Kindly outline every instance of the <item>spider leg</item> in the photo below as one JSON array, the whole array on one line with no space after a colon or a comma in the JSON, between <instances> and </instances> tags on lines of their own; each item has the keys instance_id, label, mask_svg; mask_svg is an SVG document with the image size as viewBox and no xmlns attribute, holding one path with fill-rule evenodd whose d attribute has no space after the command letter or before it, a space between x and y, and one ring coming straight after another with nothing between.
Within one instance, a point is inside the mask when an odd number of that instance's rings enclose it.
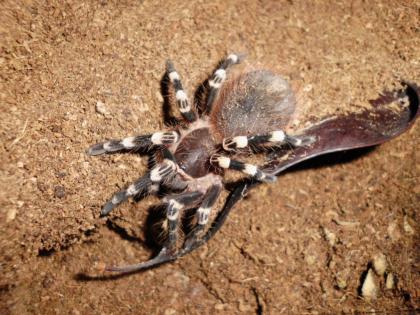
<instances>
[{"instance_id":1,"label":"spider leg","mask_svg":"<svg viewBox=\"0 0 420 315\"><path fill-rule=\"evenodd\" d=\"M175 143L179 140L179 136L177 132L173 131L167 132L156 132L152 134L148 135L142 135L129 137L122 139L116 139L98 143L88 148L87 153L92 156L94 156L109 153L113 153L126 150L143 150L148 151L152 146L169 145Z\"/></svg>"},{"instance_id":2,"label":"spider leg","mask_svg":"<svg viewBox=\"0 0 420 315\"><path fill-rule=\"evenodd\" d=\"M242 199L246 194L249 189L257 184L262 183L260 182L253 181L248 179L239 184L230 194L227 199L222 209L218 213L216 217L207 231L203 236L197 237L196 235L190 234L185 241L182 249L178 253L178 257L184 256L199 247L208 242L220 229L222 227L234 205Z\"/></svg>"},{"instance_id":3,"label":"spider leg","mask_svg":"<svg viewBox=\"0 0 420 315\"><path fill-rule=\"evenodd\" d=\"M120 274L124 274L131 273L142 270L150 268L171 261L175 260L180 256L169 253L168 249L164 247L159 253L158 255L151 259L147 261L141 263L123 266L107 266L104 271L112 272L116 272Z\"/></svg>"},{"instance_id":4,"label":"spider leg","mask_svg":"<svg viewBox=\"0 0 420 315\"><path fill-rule=\"evenodd\" d=\"M197 219L197 224L192 231L188 236L189 242L194 242L197 240L197 236L200 235L206 225L207 225L212 208L220 195L222 188L221 184L216 184L207 189L202 202L196 213Z\"/></svg>"},{"instance_id":5,"label":"spider leg","mask_svg":"<svg viewBox=\"0 0 420 315\"><path fill-rule=\"evenodd\" d=\"M181 250L176 253L172 253L165 247L161 250L157 256L147 261L141 263L123 266L108 266L104 269L109 272L116 272L120 274L125 274L139 271L158 266L158 265L176 260L176 259L189 253L209 241L224 224L230 212L235 204L242 199L248 188L249 184L248 183L244 183L238 186L230 195L223 208L217 216L210 228L203 237L199 238L194 237L191 235L188 236Z\"/></svg>"},{"instance_id":6,"label":"spider leg","mask_svg":"<svg viewBox=\"0 0 420 315\"><path fill-rule=\"evenodd\" d=\"M185 120L189 122L193 122L197 119L196 114L191 107L187 96L183 88L179 75L175 69L171 60L167 60L166 65L167 70L167 74L171 82L175 89L175 95L178 106L181 113Z\"/></svg>"},{"instance_id":7,"label":"spider leg","mask_svg":"<svg viewBox=\"0 0 420 315\"><path fill-rule=\"evenodd\" d=\"M226 78L226 73L229 67L240 62L242 56L235 54L230 54L221 64L219 68L213 73L212 78L208 81L210 89L207 100L206 107L206 113L210 113L214 102L218 93L218 92Z\"/></svg>"},{"instance_id":8,"label":"spider leg","mask_svg":"<svg viewBox=\"0 0 420 315\"><path fill-rule=\"evenodd\" d=\"M162 163L159 164L149 172L145 175L127 187L127 188L116 193L113 196L104 206L101 211L100 215L105 216L109 214L112 210L130 197L142 194L150 194L154 192L158 191L160 184L165 182L169 180L175 175L176 167L175 163L169 159L165 159Z\"/></svg>"},{"instance_id":9,"label":"spider leg","mask_svg":"<svg viewBox=\"0 0 420 315\"><path fill-rule=\"evenodd\" d=\"M165 247L172 253L176 253L176 244L178 236L179 219L180 211L186 208L193 206L202 195L202 193L197 191L187 192L176 195L166 197L167 203L167 210L166 214L168 222L168 238L167 243Z\"/></svg>"},{"instance_id":10,"label":"spider leg","mask_svg":"<svg viewBox=\"0 0 420 315\"><path fill-rule=\"evenodd\" d=\"M153 267L163 263L175 260L180 256L180 253L176 252L176 245L179 222L179 212L182 210L195 204L200 197L202 197L202 193L195 191L193 192L188 192L167 197L167 214L169 233L167 244L161 250L158 255L148 261L136 264L123 266L107 266L104 270L111 272L117 272L122 274L129 273Z\"/></svg>"},{"instance_id":11,"label":"spider leg","mask_svg":"<svg viewBox=\"0 0 420 315\"><path fill-rule=\"evenodd\" d=\"M276 130L267 134L248 136L241 136L231 137L223 139L223 148L227 151L236 151L237 149L241 149L249 147L265 145L277 145L287 143L294 147L307 146L315 141L315 137L305 136L294 136L286 134L283 130Z\"/></svg>"},{"instance_id":12,"label":"spider leg","mask_svg":"<svg viewBox=\"0 0 420 315\"><path fill-rule=\"evenodd\" d=\"M213 154L210 159L211 164L218 167L240 171L252 177L259 181L268 182L273 182L277 179L275 175L269 174L263 171L258 167L252 164L243 163L243 162L231 159L228 157L217 154Z\"/></svg>"}]
</instances>

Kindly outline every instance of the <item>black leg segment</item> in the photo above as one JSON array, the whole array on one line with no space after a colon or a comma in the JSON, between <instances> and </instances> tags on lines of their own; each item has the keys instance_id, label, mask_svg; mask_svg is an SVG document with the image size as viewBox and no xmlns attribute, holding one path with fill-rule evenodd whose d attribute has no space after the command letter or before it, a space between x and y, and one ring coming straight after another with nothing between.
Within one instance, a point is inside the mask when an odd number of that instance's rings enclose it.
<instances>
[{"instance_id":1,"label":"black leg segment","mask_svg":"<svg viewBox=\"0 0 420 315\"><path fill-rule=\"evenodd\" d=\"M167 73L170 81L174 87L176 100L180 111L185 120L189 122L193 122L197 119L196 114L191 107L187 95L184 90L181 81L180 77L178 73L175 69L172 61L168 60L166 63Z\"/></svg>"},{"instance_id":2,"label":"black leg segment","mask_svg":"<svg viewBox=\"0 0 420 315\"><path fill-rule=\"evenodd\" d=\"M148 151L154 146L170 145L175 143L179 140L179 136L177 132L173 131L167 132L157 132L152 134L146 135L134 136L116 140L110 140L96 144L90 147L87 151L88 154L93 156L98 155L109 153L113 153L130 150L131 151Z\"/></svg>"}]
</instances>

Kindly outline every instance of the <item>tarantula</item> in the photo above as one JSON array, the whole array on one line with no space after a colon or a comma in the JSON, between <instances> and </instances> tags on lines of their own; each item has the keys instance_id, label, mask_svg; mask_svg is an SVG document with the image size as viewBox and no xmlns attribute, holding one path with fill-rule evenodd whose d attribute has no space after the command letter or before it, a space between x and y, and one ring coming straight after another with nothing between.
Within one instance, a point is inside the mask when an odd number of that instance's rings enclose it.
<instances>
[{"instance_id":1,"label":"tarantula","mask_svg":"<svg viewBox=\"0 0 420 315\"><path fill-rule=\"evenodd\" d=\"M158 256L148 262L122 267L108 267L107 271L130 272L149 267L179 256L177 242L181 216L183 211L196 208L196 225L187 237L185 246L190 246L202 236L208 223L210 213L222 190L224 171L229 169L242 172L254 180L261 182L272 182L276 180L276 176L263 170L258 166L240 161L236 158L254 152L267 152L264 149L287 145L293 147L308 146L315 141L314 137L292 135L284 132L295 110L295 96L288 82L283 78L267 70L253 70L239 74L226 81L229 68L240 62L242 57L236 54L231 54L224 59L208 81L207 97L204 109L200 112L191 105L182 85L180 77L171 61L167 61L166 66L167 76L174 90L175 98L184 123L168 131L161 131L146 135L133 136L118 140L111 140L93 145L87 151L89 155L96 155L126 151L140 150L149 152L156 163L147 173L125 189L114 194L101 210L102 217L108 214L128 198L158 193L163 187L167 193L163 199L166 209L168 236L163 248Z\"/></svg>"}]
</instances>

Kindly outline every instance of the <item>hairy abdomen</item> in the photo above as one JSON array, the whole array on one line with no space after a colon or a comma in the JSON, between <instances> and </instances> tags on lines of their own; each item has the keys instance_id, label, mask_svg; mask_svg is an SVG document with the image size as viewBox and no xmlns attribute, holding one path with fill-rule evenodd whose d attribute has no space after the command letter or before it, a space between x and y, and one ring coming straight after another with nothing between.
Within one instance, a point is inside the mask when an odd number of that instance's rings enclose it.
<instances>
[{"instance_id":1,"label":"hairy abdomen","mask_svg":"<svg viewBox=\"0 0 420 315\"><path fill-rule=\"evenodd\" d=\"M212 124L222 137L229 137L243 135L263 134L273 130L284 129L290 121L295 109L295 97L287 81L281 77L267 70L257 70L245 73L225 83L214 106L211 116Z\"/></svg>"}]
</instances>

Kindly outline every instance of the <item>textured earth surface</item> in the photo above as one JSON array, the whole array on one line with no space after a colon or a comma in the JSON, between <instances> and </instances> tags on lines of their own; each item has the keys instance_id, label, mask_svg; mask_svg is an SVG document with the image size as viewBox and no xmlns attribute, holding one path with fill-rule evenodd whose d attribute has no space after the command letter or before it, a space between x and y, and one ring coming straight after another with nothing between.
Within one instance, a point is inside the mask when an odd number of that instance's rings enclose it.
<instances>
[{"instance_id":1,"label":"textured earth surface","mask_svg":"<svg viewBox=\"0 0 420 315\"><path fill-rule=\"evenodd\" d=\"M159 200L151 198L138 203L130 202L119 208L107 219L98 218L100 209L112 193L138 177L146 168L146 159L135 155L116 155L92 158L84 153L88 146L103 139L148 133L163 128L161 84L166 58L173 59L191 95L209 75L222 57L231 52L246 52L248 64L261 66L284 74L298 89L300 117L326 117L342 112L357 111L386 88L392 87L403 79L420 83L420 6L418 1L190 1L5 1L0 4L0 314L261 314L414 313L420 308L419 213L420 195L418 158L420 127L416 126L400 137L351 159L345 154L283 174L275 184L259 186L237 205L221 231L205 246L174 263L125 277L92 279L79 275L105 263L123 264L146 260L156 248L146 238L151 208ZM385 275L372 274L377 287L375 300L360 296L361 283L374 257L383 254L387 263ZM391 274L395 277L395 284L387 290L384 277Z\"/></svg>"}]
</instances>

